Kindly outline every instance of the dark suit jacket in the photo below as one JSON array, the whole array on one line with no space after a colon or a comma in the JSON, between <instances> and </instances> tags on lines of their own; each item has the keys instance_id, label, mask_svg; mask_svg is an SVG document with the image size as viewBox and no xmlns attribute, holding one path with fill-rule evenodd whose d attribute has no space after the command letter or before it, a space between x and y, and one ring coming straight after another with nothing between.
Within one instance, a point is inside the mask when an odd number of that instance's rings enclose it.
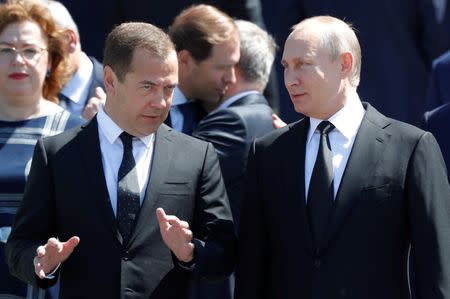
<instances>
[{"instance_id":1,"label":"dark suit jacket","mask_svg":"<svg viewBox=\"0 0 450 299\"><path fill-rule=\"evenodd\" d=\"M435 137L440 147L446 163L447 167L447 173L450 174L450 137L449 133L450 127L450 102L429 112L425 112L424 119L423 129L431 132Z\"/></svg>"},{"instance_id":2,"label":"dark suit jacket","mask_svg":"<svg viewBox=\"0 0 450 299\"><path fill-rule=\"evenodd\" d=\"M335 201L334 209L326 235L326 244L315 253L312 244L306 211L304 175L305 144L309 123L308 117L256 141L249 156L248 175L248 195L241 220L239 261L236 276L236 299L290 298L315 299L346 298L351 299L409 299L407 270L408 250L411 243L415 251L414 264L418 299L450 298L450 220L450 190L441 153L432 134L403 123L387 118L367 104L365 114L355 140Z\"/></svg>"},{"instance_id":3,"label":"dark suit jacket","mask_svg":"<svg viewBox=\"0 0 450 299\"><path fill-rule=\"evenodd\" d=\"M449 84L450 78L450 51L448 51L433 61L431 74L428 89L426 111L432 110L446 103L450 103L450 88Z\"/></svg>"},{"instance_id":4,"label":"dark suit jacket","mask_svg":"<svg viewBox=\"0 0 450 299\"><path fill-rule=\"evenodd\" d=\"M193 133L193 136L212 143L218 154L221 168L232 210L236 228L238 227L239 217L244 195L244 177L247 159L249 150L254 139L262 136L274 129L271 116L272 111L263 95L259 94L250 94L238 100L228 107L211 113L204 117L199 123L196 129Z\"/></svg>"},{"instance_id":5,"label":"dark suit jacket","mask_svg":"<svg viewBox=\"0 0 450 299\"><path fill-rule=\"evenodd\" d=\"M427 0L395 0L368 0L364 1L344 0L283 0L279 1L263 0L264 15L269 31L275 34L279 45L283 45L293 25L306 18L319 15L331 15L342 19L354 25L362 50L362 61L361 80L358 90L360 95L387 116L414 124L419 125L424 112L427 84L432 60L450 48L450 28L437 21L433 1ZM280 98L280 114L288 123L299 119L299 115L294 110L288 94L284 89L280 89L283 94ZM283 74L282 64L275 64L280 74ZM266 2L273 2L273 6L266 6ZM282 81L282 75L278 77ZM282 82L278 86L284 86Z\"/></svg>"},{"instance_id":6,"label":"dark suit jacket","mask_svg":"<svg viewBox=\"0 0 450 299\"><path fill-rule=\"evenodd\" d=\"M129 243L123 244L107 192L99 143L97 122L95 118L85 126L38 142L22 204L15 221L6 250L6 255L12 274L30 283L44 287L54 284L55 280L39 280L34 273L33 260L37 246L46 242L49 237L55 236L64 241L75 235L80 237L80 243L69 258L60 266L61 287L60 298L185 298L191 273L182 268L162 240L155 212L157 207L162 207L167 212L189 222L195 238L195 263L192 274L204 278L226 276L233 270L235 254L235 239L232 218L217 158L212 145L176 132L162 124L157 131L151 172L144 201Z\"/></svg>"}]
</instances>

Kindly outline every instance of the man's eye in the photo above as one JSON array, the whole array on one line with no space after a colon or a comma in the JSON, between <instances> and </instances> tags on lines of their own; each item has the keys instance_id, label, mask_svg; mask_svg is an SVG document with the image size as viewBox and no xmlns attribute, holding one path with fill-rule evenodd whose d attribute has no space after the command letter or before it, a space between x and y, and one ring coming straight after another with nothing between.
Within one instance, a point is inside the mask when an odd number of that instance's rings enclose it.
<instances>
[{"instance_id":1,"label":"man's eye","mask_svg":"<svg viewBox=\"0 0 450 299\"><path fill-rule=\"evenodd\" d=\"M4 48L0 48L0 53L4 54L8 54L13 53L16 51L12 48L8 47L2 47Z\"/></svg>"}]
</instances>

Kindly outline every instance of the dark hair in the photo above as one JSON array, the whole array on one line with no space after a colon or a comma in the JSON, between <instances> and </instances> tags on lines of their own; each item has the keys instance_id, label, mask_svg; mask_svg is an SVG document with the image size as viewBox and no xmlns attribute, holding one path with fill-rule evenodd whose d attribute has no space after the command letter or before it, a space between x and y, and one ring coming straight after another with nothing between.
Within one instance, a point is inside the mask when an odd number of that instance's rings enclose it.
<instances>
[{"instance_id":1,"label":"dark hair","mask_svg":"<svg viewBox=\"0 0 450 299\"><path fill-rule=\"evenodd\" d=\"M166 59L171 52L176 50L168 35L159 28L151 24L140 22L130 22L126 23L123 23L114 28L108 35L105 44L103 64L110 67L122 83L129 69L132 61L134 50L137 48L143 48L149 51L154 55L162 59Z\"/></svg>"},{"instance_id":2,"label":"dark hair","mask_svg":"<svg viewBox=\"0 0 450 299\"><path fill-rule=\"evenodd\" d=\"M28 1L17 1L12 0L0 5L0 33L10 24L28 21L35 22L41 29L47 41L47 50L51 64L50 71L44 80L42 94L44 98L53 102L58 103L58 94L63 86L70 79L70 71L68 68L68 50L63 32L57 29L56 25L48 9L44 6L36 2Z\"/></svg>"},{"instance_id":3,"label":"dark hair","mask_svg":"<svg viewBox=\"0 0 450 299\"><path fill-rule=\"evenodd\" d=\"M232 18L213 6L201 4L192 6L182 11L175 19L169 30L169 34L176 47L176 51L186 50L190 52L193 58L197 61L202 61L210 56L213 46L227 41L235 37L238 39L238 35L236 26Z\"/></svg>"}]
</instances>

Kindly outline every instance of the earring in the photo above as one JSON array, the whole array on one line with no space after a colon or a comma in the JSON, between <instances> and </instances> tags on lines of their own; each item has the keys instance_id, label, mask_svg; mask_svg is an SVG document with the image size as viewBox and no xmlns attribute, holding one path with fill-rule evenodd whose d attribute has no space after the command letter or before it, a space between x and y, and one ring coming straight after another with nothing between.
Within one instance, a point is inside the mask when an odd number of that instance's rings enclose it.
<instances>
[{"instance_id":1,"label":"earring","mask_svg":"<svg viewBox=\"0 0 450 299\"><path fill-rule=\"evenodd\" d=\"M49 68L46 73L46 78L49 78L51 74L51 70Z\"/></svg>"}]
</instances>

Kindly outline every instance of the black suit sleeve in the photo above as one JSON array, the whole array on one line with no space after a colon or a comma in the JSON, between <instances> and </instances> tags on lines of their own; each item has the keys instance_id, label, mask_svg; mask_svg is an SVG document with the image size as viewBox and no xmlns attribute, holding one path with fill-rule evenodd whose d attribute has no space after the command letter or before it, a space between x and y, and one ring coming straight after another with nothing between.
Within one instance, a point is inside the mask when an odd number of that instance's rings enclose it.
<instances>
[{"instance_id":1,"label":"black suit sleeve","mask_svg":"<svg viewBox=\"0 0 450 299\"><path fill-rule=\"evenodd\" d=\"M17 214L6 246L5 253L11 274L28 283L42 288L46 288L56 283L56 278L52 279L39 279L34 271L33 260L36 254L37 247L46 243L48 236L54 236L53 225L52 219L54 219L53 187L47 157L42 140L39 140L35 148L30 172L26 186L22 202Z\"/></svg>"},{"instance_id":2,"label":"black suit sleeve","mask_svg":"<svg viewBox=\"0 0 450 299\"><path fill-rule=\"evenodd\" d=\"M238 237L239 241L238 260L236 272L235 299L259 299L266 298L267 294L265 291L267 287L268 278L264 276L270 272L268 263L263 262L269 260L268 256L269 252L266 229L263 205L263 200L259 194L260 188L258 184L258 166L255 142L250 151L247 170L246 183L246 197L243 206L240 228L240 232Z\"/></svg>"},{"instance_id":3,"label":"black suit sleeve","mask_svg":"<svg viewBox=\"0 0 450 299\"><path fill-rule=\"evenodd\" d=\"M236 254L236 239L231 212L220 170L218 159L213 147L209 142L206 152L201 174L200 182L198 186L194 220L194 224L195 264L194 274L200 277L210 279L221 278L229 275L234 269Z\"/></svg>"},{"instance_id":4,"label":"black suit sleeve","mask_svg":"<svg viewBox=\"0 0 450 299\"><path fill-rule=\"evenodd\" d=\"M415 274L415 279L417 299L440 298L450 298L450 191L443 159L437 143L432 134L426 132L418 142L411 159L405 186L406 190L412 239L413 267Z\"/></svg>"}]
</instances>

